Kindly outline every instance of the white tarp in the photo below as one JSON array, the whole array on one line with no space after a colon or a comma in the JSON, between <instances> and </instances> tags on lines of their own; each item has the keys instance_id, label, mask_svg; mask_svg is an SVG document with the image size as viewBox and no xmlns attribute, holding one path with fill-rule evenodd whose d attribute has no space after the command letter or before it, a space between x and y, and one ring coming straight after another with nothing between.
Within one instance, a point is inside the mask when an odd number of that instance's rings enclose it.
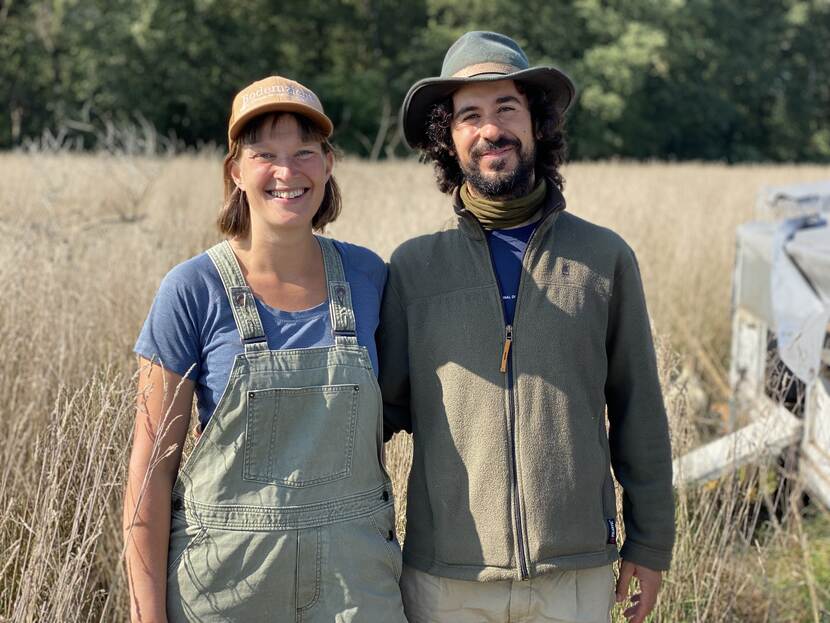
<instances>
[{"instance_id":1,"label":"white tarp","mask_svg":"<svg viewBox=\"0 0 830 623\"><path fill-rule=\"evenodd\" d=\"M790 212L802 215L775 222L754 221L740 226L737 233L737 247L739 271L735 303L748 309L763 319L776 334L780 358L800 379L809 384L814 380L819 370L822 347L830 315L830 228L827 213L816 214L830 209L830 182L766 189L760 201L770 208L775 201L778 208L788 201L798 208Z\"/></svg>"},{"instance_id":2,"label":"white tarp","mask_svg":"<svg viewBox=\"0 0 830 623\"><path fill-rule=\"evenodd\" d=\"M826 211L830 212L830 180L802 183L783 186L767 187L760 192L757 200L756 209L759 216L771 216L775 218L786 218L786 217Z\"/></svg>"}]
</instances>

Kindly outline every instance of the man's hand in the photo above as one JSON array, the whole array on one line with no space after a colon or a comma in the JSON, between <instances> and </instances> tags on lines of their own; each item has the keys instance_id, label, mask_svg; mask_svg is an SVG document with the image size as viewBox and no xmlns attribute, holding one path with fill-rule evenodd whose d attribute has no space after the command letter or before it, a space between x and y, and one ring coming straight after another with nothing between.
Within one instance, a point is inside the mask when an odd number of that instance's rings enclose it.
<instances>
[{"instance_id":1,"label":"man's hand","mask_svg":"<svg viewBox=\"0 0 830 623\"><path fill-rule=\"evenodd\" d=\"M635 577L639 580L640 592L631 596L632 605L623 612L629 623L642 623L655 606L662 579L662 573L637 564L624 560L620 564L619 578L616 587L616 603L625 602L628 597L631 580Z\"/></svg>"}]
</instances>

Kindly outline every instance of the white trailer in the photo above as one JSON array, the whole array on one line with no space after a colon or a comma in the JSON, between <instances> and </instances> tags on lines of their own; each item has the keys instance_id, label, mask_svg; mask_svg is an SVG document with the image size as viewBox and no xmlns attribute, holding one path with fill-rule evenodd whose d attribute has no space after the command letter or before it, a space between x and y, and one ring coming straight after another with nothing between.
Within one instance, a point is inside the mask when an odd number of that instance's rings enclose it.
<instances>
[{"instance_id":1,"label":"white trailer","mask_svg":"<svg viewBox=\"0 0 830 623\"><path fill-rule=\"evenodd\" d=\"M742 465L779 454L785 447L800 445L798 470L809 493L830 508L830 223L830 181L765 189L759 196L757 208L759 219L738 227L733 287L733 324L729 381L732 393L730 408L730 433L675 460L675 484L714 479Z\"/></svg>"}]
</instances>

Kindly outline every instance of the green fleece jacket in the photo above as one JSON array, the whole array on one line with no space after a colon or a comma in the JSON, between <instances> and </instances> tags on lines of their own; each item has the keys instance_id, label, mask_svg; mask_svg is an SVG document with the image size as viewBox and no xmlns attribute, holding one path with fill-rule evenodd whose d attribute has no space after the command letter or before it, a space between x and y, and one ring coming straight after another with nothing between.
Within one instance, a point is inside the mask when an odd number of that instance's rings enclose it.
<instances>
[{"instance_id":1,"label":"green fleece jacket","mask_svg":"<svg viewBox=\"0 0 830 623\"><path fill-rule=\"evenodd\" d=\"M634 252L617 234L565 212L562 195L551 183L540 222L525 251L513 327L505 327L499 291L483 230L455 196L455 215L441 231L406 241L392 254L378 337L386 435L402 429L413 433L414 453L409 481L404 562L434 575L470 580L526 579L559 568L585 568L609 563L619 558L612 472L622 486L626 540L620 552L623 558L656 570L669 568L674 535L674 512L669 435L642 286Z\"/></svg>"}]
</instances>

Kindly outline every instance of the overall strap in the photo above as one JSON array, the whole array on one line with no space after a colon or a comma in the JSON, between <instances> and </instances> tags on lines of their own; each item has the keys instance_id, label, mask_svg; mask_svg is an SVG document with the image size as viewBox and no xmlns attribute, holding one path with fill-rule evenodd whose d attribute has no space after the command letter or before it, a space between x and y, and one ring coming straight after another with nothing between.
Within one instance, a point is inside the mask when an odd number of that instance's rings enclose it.
<instances>
[{"instance_id":1,"label":"overall strap","mask_svg":"<svg viewBox=\"0 0 830 623\"><path fill-rule=\"evenodd\" d=\"M229 243L226 239L207 251L217 270L224 285L240 337L246 353L260 352L268 350L267 338L264 331L253 294L245 280L235 255Z\"/></svg>"},{"instance_id":2,"label":"overall strap","mask_svg":"<svg viewBox=\"0 0 830 623\"><path fill-rule=\"evenodd\" d=\"M329 300L329 306L333 336L336 345L357 345L356 326L349 283L346 279L340 255L331 239L321 236L316 237L322 250L325 269Z\"/></svg>"}]
</instances>

